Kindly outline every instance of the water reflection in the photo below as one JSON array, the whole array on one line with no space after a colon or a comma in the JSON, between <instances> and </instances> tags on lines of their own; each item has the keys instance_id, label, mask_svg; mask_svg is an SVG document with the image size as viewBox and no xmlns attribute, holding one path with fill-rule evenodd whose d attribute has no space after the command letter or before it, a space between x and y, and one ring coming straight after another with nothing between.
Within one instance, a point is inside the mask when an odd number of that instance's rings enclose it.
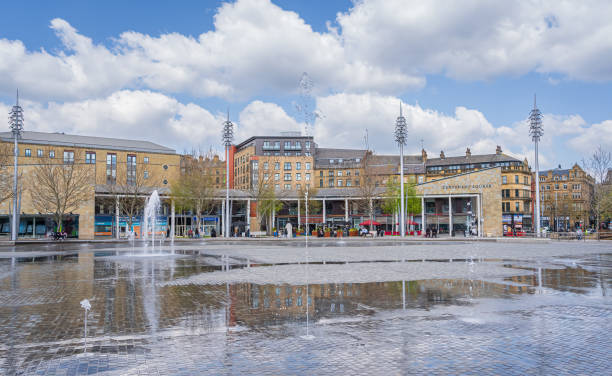
<instances>
[{"instance_id":1,"label":"water reflection","mask_svg":"<svg viewBox=\"0 0 612 376\"><path fill-rule=\"evenodd\" d=\"M92 305L89 327L90 352L116 351L115 346L131 346L129 351L154 341L157 336L179 336L247 329L264 331L273 326L298 325L303 328L307 319L314 323L325 322L343 317L369 317L382 311L405 310L430 310L438 305L449 306L475 304L479 298L507 299L521 294L550 293L587 294L605 296L612 283L611 255L597 255L581 261L578 265L555 268L531 268L534 274L509 278L503 281L462 280L449 279L364 283L339 283L294 285L278 284L260 285L248 283L216 285L159 285L163 282L231 267L225 259L221 266L208 264L198 257L162 259L107 259L86 252L70 257L14 262L5 260L0 263L0 329L0 358L7 359L3 366L10 368L43 359L50 359L81 351L77 346L83 335L82 312L78 309L81 299L89 298Z\"/></svg>"}]
</instances>

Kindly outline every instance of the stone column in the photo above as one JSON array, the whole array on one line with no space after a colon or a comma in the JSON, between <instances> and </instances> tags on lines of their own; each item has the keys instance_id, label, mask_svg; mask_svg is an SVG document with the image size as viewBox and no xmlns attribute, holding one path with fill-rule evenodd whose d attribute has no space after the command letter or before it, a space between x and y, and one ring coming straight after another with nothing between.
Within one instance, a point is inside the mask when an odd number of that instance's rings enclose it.
<instances>
[{"instance_id":1,"label":"stone column","mask_svg":"<svg viewBox=\"0 0 612 376\"><path fill-rule=\"evenodd\" d=\"M349 214L348 203L348 199L345 198L345 222L348 222L349 220Z\"/></svg>"},{"instance_id":2,"label":"stone column","mask_svg":"<svg viewBox=\"0 0 612 376\"><path fill-rule=\"evenodd\" d=\"M323 223L325 226L326 220L326 200L324 199L322 199L322 209Z\"/></svg>"},{"instance_id":3,"label":"stone column","mask_svg":"<svg viewBox=\"0 0 612 376\"><path fill-rule=\"evenodd\" d=\"M482 227L483 221L482 217L481 202L480 195L477 195L477 205L478 209L477 214L478 212L478 222L477 220L478 228L478 237L482 237L483 235Z\"/></svg>"},{"instance_id":4,"label":"stone column","mask_svg":"<svg viewBox=\"0 0 612 376\"><path fill-rule=\"evenodd\" d=\"M448 202L449 210L449 236L452 236L453 225L452 216L452 198L449 194Z\"/></svg>"},{"instance_id":5,"label":"stone column","mask_svg":"<svg viewBox=\"0 0 612 376\"><path fill-rule=\"evenodd\" d=\"M175 203L174 199L171 199L171 218L170 237L172 242L174 241L175 235L176 218L175 215Z\"/></svg>"},{"instance_id":6,"label":"stone column","mask_svg":"<svg viewBox=\"0 0 612 376\"><path fill-rule=\"evenodd\" d=\"M222 203L222 224L223 234L222 232L223 237L227 237L226 228L227 230L226 219L225 200L223 200Z\"/></svg>"},{"instance_id":7,"label":"stone column","mask_svg":"<svg viewBox=\"0 0 612 376\"><path fill-rule=\"evenodd\" d=\"M421 212L422 210L421 217L422 222L421 227L422 235L426 234L425 233L426 226L425 221L425 203L424 196L422 196L421 199Z\"/></svg>"},{"instance_id":8,"label":"stone column","mask_svg":"<svg viewBox=\"0 0 612 376\"><path fill-rule=\"evenodd\" d=\"M246 221L247 230L248 228L250 232L250 218L251 202L250 197L247 201L246 219L245 223ZM246 232L246 229L245 230Z\"/></svg>"},{"instance_id":9,"label":"stone column","mask_svg":"<svg viewBox=\"0 0 612 376\"><path fill-rule=\"evenodd\" d=\"M118 196L116 196L115 205L115 217L116 239L119 239L119 200ZM142 228L141 231L142 233Z\"/></svg>"},{"instance_id":10,"label":"stone column","mask_svg":"<svg viewBox=\"0 0 612 376\"><path fill-rule=\"evenodd\" d=\"M32 237L35 238L36 236L36 216L33 216L33 232ZM95 232L95 227L94 229L94 234Z\"/></svg>"}]
</instances>

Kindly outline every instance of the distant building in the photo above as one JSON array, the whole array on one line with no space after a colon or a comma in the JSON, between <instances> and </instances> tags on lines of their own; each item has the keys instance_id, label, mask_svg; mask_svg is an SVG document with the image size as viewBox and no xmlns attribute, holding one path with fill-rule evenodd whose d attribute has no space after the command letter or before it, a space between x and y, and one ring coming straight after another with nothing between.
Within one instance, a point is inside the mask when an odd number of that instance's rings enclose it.
<instances>
[{"instance_id":1,"label":"distant building","mask_svg":"<svg viewBox=\"0 0 612 376\"><path fill-rule=\"evenodd\" d=\"M577 163L569 169L562 169L560 165L554 169L544 171L540 171L540 190L542 221L544 227L548 227L552 230L567 231L572 231L579 227L590 226L593 224L591 205L595 181Z\"/></svg>"}]
</instances>

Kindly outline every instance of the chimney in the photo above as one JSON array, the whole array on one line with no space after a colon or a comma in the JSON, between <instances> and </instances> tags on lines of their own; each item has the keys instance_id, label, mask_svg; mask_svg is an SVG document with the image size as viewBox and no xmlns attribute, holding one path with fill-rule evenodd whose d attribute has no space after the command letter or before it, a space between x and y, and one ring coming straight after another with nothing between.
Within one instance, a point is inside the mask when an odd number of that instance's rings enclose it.
<instances>
[{"instance_id":1,"label":"chimney","mask_svg":"<svg viewBox=\"0 0 612 376\"><path fill-rule=\"evenodd\" d=\"M496 154L498 155L502 154L502 150L501 146L497 145L496 150Z\"/></svg>"},{"instance_id":2,"label":"chimney","mask_svg":"<svg viewBox=\"0 0 612 376\"><path fill-rule=\"evenodd\" d=\"M422 161L424 164L427 160L427 153L424 148L423 150L422 148Z\"/></svg>"},{"instance_id":3,"label":"chimney","mask_svg":"<svg viewBox=\"0 0 612 376\"><path fill-rule=\"evenodd\" d=\"M445 157L443 150L440 152L440 158L442 159L446 158Z\"/></svg>"},{"instance_id":4,"label":"chimney","mask_svg":"<svg viewBox=\"0 0 612 376\"><path fill-rule=\"evenodd\" d=\"M471 153L470 148L467 148L465 153L466 157L467 158L471 157Z\"/></svg>"},{"instance_id":5,"label":"chimney","mask_svg":"<svg viewBox=\"0 0 612 376\"><path fill-rule=\"evenodd\" d=\"M203 161L203 157L201 154L199 157L199 161L202 162Z\"/></svg>"}]
</instances>

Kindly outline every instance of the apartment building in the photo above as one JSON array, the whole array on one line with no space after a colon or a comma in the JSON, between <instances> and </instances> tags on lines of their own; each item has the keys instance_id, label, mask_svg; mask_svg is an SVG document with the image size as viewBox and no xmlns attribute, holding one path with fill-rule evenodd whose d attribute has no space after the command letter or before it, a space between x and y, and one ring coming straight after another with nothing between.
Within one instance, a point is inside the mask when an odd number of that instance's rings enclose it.
<instances>
[{"instance_id":1,"label":"apartment building","mask_svg":"<svg viewBox=\"0 0 612 376\"><path fill-rule=\"evenodd\" d=\"M593 221L590 204L592 198L595 181L578 164L574 164L570 169L562 169L560 165L554 169L539 172L540 184L540 198L542 225L556 231L572 231L580 227L591 226Z\"/></svg>"},{"instance_id":2,"label":"apartment building","mask_svg":"<svg viewBox=\"0 0 612 376\"><path fill-rule=\"evenodd\" d=\"M111 236L116 228L116 206L113 198L118 194L118 187L141 185L144 193L157 189L162 196L168 193L170 184L180 173L180 158L174 150L148 141L74 135L59 133L33 132L25 131L19 141L18 158L20 177L21 199L19 203L20 210L19 237L43 237L57 226L54 222L50 213L43 212L33 204L29 187L37 182L32 181L31 176L35 166L43 164L63 164L78 165L89 170L91 177L90 198L84 201L76 208L67 213L64 223L65 232L70 236L85 239L93 239L95 235ZM10 215L12 211L12 200L7 200L0 205L0 235L8 236L10 232ZM0 143L13 144L13 135L9 132L1 132Z\"/></svg>"}]
</instances>

